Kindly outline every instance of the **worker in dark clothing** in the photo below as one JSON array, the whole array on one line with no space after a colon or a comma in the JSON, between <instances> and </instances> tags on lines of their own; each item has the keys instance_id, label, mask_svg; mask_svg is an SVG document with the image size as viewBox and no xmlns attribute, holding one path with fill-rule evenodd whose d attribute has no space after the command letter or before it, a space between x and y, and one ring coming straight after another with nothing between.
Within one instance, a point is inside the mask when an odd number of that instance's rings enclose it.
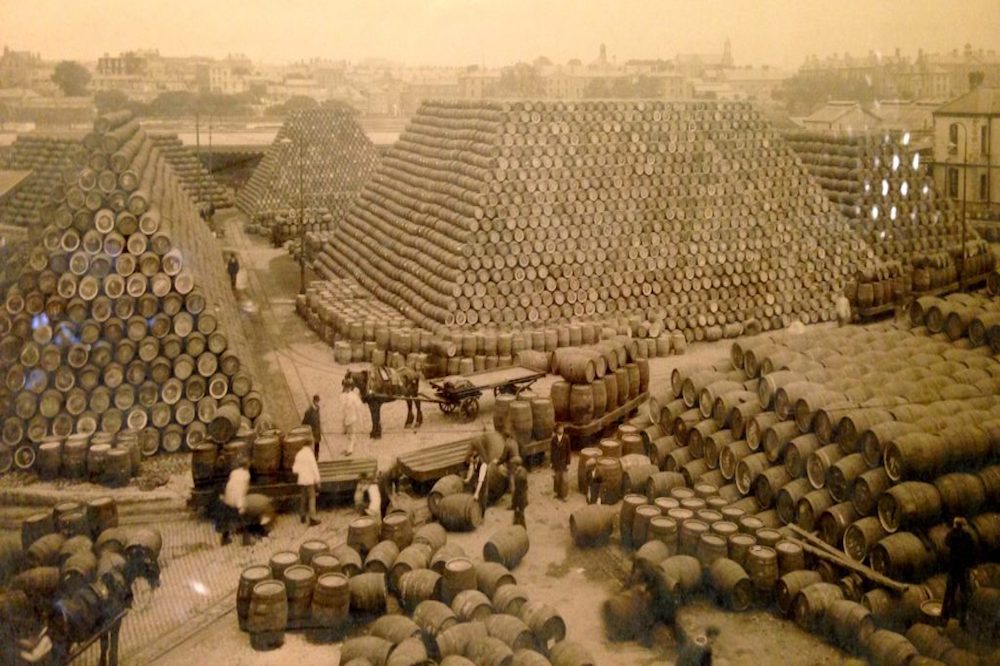
<instances>
[{"instance_id":1,"label":"worker in dark clothing","mask_svg":"<svg viewBox=\"0 0 1000 666\"><path fill-rule=\"evenodd\" d=\"M948 569L946 589L942 607L942 616L946 621L957 614L961 628L965 626L968 604L972 593L970 577L970 571L976 560L976 542L968 528L966 520L961 517L955 517L945 540L949 553Z\"/></svg>"},{"instance_id":2,"label":"worker in dark clothing","mask_svg":"<svg viewBox=\"0 0 1000 666\"><path fill-rule=\"evenodd\" d=\"M508 491L513 492L515 467L513 461L515 458L520 459L519 443L512 437L507 437L505 440L504 448L499 457L493 461L496 464L505 464L507 469L508 483Z\"/></svg>"},{"instance_id":3,"label":"worker in dark clothing","mask_svg":"<svg viewBox=\"0 0 1000 666\"><path fill-rule=\"evenodd\" d=\"M550 457L553 471L554 493L559 500L566 501L568 492L566 478L566 472L569 466L571 453L570 439L565 433L563 424L557 424L551 440Z\"/></svg>"},{"instance_id":4,"label":"worker in dark clothing","mask_svg":"<svg viewBox=\"0 0 1000 666\"><path fill-rule=\"evenodd\" d=\"M591 458L586 461L585 467L586 495L588 504L601 504L601 479L597 471L596 459Z\"/></svg>"},{"instance_id":5,"label":"worker in dark clothing","mask_svg":"<svg viewBox=\"0 0 1000 666\"><path fill-rule=\"evenodd\" d=\"M319 459L319 446L322 432L321 428L319 407L320 399L319 395L314 395L312 399L312 403L303 416L302 424L310 426L313 437L313 444L314 454L318 462Z\"/></svg>"},{"instance_id":6,"label":"worker in dark clothing","mask_svg":"<svg viewBox=\"0 0 1000 666\"><path fill-rule=\"evenodd\" d=\"M234 290L236 288L237 278L240 268L240 264L235 253L230 255L227 265L227 271L231 280L231 286Z\"/></svg>"},{"instance_id":7,"label":"worker in dark clothing","mask_svg":"<svg viewBox=\"0 0 1000 666\"><path fill-rule=\"evenodd\" d=\"M514 475L512 498L513 520L513 525L519 525L526 528L525 515L525 510L528 504L528 478L527 471L523 465L520 456L513 457Z\"/></svg>"},{"instance_id":8,"label":"worker in dark clothing","mask_svg":"<svg viewBox=\"0 0 1000 666\"><path fill-rule=\"evenodd\" d=\"M489 494L487 484L488 466L482 459L479 453L474 448L469 456L467 473L464 480L466 491L473 495L480 505L482 514L485 515L488 504L488 496Z\"/></svg>"},{"instance_id":9,"label":"worker in dark clothing","mask_svg":"<svg viewBox=\"0 0 1000 666\"><path fill-rule=\"evenodd\" d=\"M395 466L387 471L378 472L376 476L376 480L379 490L380 509L381 517L384 518L388 513L390 509L397 490L397 478L398 470Z\"/></svg>"}]
</instances>

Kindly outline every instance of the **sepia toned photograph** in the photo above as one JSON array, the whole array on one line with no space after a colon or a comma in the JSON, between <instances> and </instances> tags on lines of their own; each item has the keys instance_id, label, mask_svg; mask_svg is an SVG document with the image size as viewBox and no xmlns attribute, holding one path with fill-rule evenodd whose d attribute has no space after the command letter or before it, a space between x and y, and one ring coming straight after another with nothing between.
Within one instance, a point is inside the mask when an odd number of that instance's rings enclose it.
<instances>
[{"instance_id":1,"label":"sepia toned photograph","mask_svg":"<svg viewBox=\"0 0 1000 666\"><path fill-rule=\"evenodd\" d=\"M999 0L0 0L0 666L992 666L1000 663L1000 4Z\"/></svg>"}]
</instances>

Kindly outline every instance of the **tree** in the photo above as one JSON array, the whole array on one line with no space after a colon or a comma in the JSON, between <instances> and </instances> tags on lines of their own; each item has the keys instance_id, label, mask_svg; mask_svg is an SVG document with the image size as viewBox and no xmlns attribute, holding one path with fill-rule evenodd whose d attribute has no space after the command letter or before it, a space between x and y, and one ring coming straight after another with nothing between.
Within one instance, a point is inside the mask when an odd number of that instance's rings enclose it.
<instances>
[{"instance_id":1,"label":"tree","mask_svg":"<svg viewBox=\"0 0 1000 666\"><path fill-rule=\"evenodd\" d=\"M85 67L74 61L63 61L56 65L54 72L51 78L62 90L66 96L81 96L86 94L86 89L91 77L89 72Z\"/></svg>"},{"instance_id":2,"label":"tree","mask_svg":"<svg viewBox=\"0 0 1000 666\"><path fill-rule=\"evenodd\" d=\"M123 92L119 90L108 90L95 93L94 98L95 106L99 114L102 114L130 107L130 101L127 95Z\"/></svg>"},{"instance_id":3,"label":"tree","mask_svg":"<svg viewBox=\"0 0 1000 666\"><path fill-rule=\"evenodd\" d=\"M307 110L318 108L319 104L311 97L304 95L295 95L288 99L285 103L269 107L266 111L267 115L276 116L282 116L294 111Z\"/></svg>"},{"instance_id":4,"label":"tree","mask_svg":"<svg viewBox=\"0 0 1000 666\"><path fill-rule=\"evenodd\" d=\"M980 87L984 82L985 76L984 72L980 71L973 71L968 73L969 87L970 90L974 90Z\"/></svg>"},{"instance_id":5,"label":"tree","mask_svg":"<svg viewBox=\"0 0 1000 666\"><path fill-rule=\"evenodd\" d=\"M544 96L544 82L534 67L525 63L519 63L513 66L504 68L496 88L496 95L502 97L525 97L532 98Z\"/></svg>"}]
</instances>

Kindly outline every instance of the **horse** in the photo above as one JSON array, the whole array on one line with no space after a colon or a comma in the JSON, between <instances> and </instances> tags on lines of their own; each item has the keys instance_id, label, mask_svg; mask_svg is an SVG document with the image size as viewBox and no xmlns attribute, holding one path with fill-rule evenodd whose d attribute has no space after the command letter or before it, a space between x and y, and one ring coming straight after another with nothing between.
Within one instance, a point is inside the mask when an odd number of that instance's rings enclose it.
<instances>
[{"instance_id":1,"label":"horse","mask_svg":"<svg viewBox=\"0 0 1000 666\"><path fill-rule=\"evenodd\" d=\"M408 367L398 368L383 368L349 371L345 378L345 383L350 382L359 389L362 401L368 406L371 415L372 427L370 439L379 439L382 435L380 414L382 404L399 399L405 400L407 405L407 415L404 428L412 426L416 429L422 425L423 419L421 404L418 398L421 375L418 371Z\"/></svg>"}]
</instances>

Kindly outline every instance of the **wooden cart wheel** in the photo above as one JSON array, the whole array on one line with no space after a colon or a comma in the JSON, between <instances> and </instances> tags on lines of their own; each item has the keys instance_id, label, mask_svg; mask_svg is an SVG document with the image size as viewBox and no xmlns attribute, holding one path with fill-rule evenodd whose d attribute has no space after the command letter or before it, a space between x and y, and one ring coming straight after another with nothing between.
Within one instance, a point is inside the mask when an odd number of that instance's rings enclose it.
<instances>
[{"instance_id":1,"label":"wooden cart wheel","mask_svg":"<svg viewBox=\"0 0 1000 666\"><path fill-rule=\"evenodd\" d=\"M477 398L466 398L461 404L462 415L467 422L475 419L479 412L479 403Z\"/></svg>"},{"instance_id":2,"label":"wooden cart wheel","mask_svg":"<svg viewBox=\"0 0 1000 666\"><path fill-rule=\"evenodd\" d=\"M453 402L440 402L438 404L440 409L443 414L449 415L453 413L456 409L457 403Z\"/></svg>"}]
</instances>

